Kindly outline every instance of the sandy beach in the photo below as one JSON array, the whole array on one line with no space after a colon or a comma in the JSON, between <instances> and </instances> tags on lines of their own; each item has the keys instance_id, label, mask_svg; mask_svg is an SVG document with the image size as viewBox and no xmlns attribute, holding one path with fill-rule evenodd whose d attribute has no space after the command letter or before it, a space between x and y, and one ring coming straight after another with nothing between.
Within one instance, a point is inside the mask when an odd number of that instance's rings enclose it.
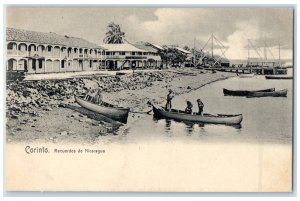
<instances>
[{"instance_id":1,"label":"sandy beach","mask_svg":"<svg viewBox=\"0 0 300 201\"><path fill-rule=\"evenodd\" d=\"M19 94L21 90L12 92L12 85L8 84L7 97L13 104L7 106L7 142L13 143L24 142L42 142L92 144L100 141L105 143L116 139L118 135L122 134L124 128L128 126L105 117L91 112L81 107L74 101L74 96L68 95L55 97L43 95L37 98L35 107L32 106L33 100L27 102L31 103L27 106L19 100L25 98ZM77 87L77 92L85 93L90 88L96 88L101 87L103 91L103 99L114 104L130 108L130 114L133 120L140 118L140 114L152 110L147 103L150 102L164 105L168 89L172 89L176 95L186 93L216 81L225 79L235 74L222 72L214 73L208 71L190 70L191 69L179 70L175 70L146 72L139 72L118 76L101 77L101 82L99 82L99 77L93 76L82 78L78 78L78 82L83 82L84 87ZM30 86L30 90L34 95L27 97L26 100L30 97L32 99L37 97L36 92L43 90L37 86L42 86L43 81L32 81ZM65 80L45 81L48 85L53 81L57 85L61 83L66 84ZM71 94L73 91L69 88ZM68 81L73 83L74 80ZM44 97L45 101L41 101ZM19 109L21 111L16 113Z\"/></svg>"}]
</instances>

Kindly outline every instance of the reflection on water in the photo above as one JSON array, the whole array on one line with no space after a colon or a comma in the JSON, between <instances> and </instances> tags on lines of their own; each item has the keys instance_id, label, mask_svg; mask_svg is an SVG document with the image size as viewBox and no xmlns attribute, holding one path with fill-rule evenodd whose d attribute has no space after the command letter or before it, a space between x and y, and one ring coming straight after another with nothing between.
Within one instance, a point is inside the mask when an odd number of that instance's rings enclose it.
<instances>
[{"instance_id":1,"label":"reflection on water","mask_svg":"<svg viewBox=\"0 0 300 201\"><path fill-rule=\"evenodd\" d=\"M136 120L129 119L128 128L126 131L126 142L136 142L154 140L164 140L171 141L175 140L190 141L236 142L267 143L291 143L292 137L292 80L266 80L264 76L256 76L252 78L240 78L236 77L213 83L195 91L175 97L172 104L175 109L184 109L186 105L186 100L190 100L196 109L196 99L201 98L205 105L204 112L214 114L243 114L243 120L240 125L221 125L186 122L164 119L157 119L150 115L145 114ZM250 90L271 88L274 87L278 90L288 88L288 93L286 98L269 97L259 98L252 98L229 96L223 96L223 88L235 90Z\"/></svg>"}]
</instances>

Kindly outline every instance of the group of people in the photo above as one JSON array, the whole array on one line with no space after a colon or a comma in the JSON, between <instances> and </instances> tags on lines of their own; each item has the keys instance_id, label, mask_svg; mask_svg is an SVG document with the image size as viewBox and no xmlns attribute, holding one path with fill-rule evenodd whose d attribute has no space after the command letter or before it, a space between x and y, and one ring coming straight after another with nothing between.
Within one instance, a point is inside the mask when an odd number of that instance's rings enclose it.
<instances>
[{"instance_id":1,"label":"group of people","mask_svg":"<svg viewBox=\"0 0 300 201\"><path fill-rule=\"evenodd\" d=\"M167 102L165 108L166 111L170 111L172 107L172 102L171 102L174 97L174 94L172 90L170 89L169 88L169 92L167 96ZM197 103L198 107L199 110L197 114L200 115L204 114L203 113L204 104L203 103L201 100L202 99L197 99ZM185 113L189 114L193 114L193 109L192 111L193 105L190 101L187 101L187 106L185 110Z\"/></svg>"},{"instance_id":2,"label":"group of people","mask_svg":"<svg viewBox=\"0 0 300 201\"><path fill-rule=\"evenodd\" d=\"M100 89L96 90L98 89L92 89L90 90L89 90L85 97L85 100L96 104L101 104L102 102L103 97L101 93L101 90Z\"/></svg>"}]
</instances>

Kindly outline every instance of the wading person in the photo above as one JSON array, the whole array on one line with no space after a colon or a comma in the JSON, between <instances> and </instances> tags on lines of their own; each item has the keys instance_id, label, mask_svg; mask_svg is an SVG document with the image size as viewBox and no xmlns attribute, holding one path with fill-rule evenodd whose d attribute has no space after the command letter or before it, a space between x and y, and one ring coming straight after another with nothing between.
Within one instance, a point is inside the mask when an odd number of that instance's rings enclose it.
<instances>
[{"instance_id":1,"label":"wading person","mask_svg":"<svg viewBox=\"0 0 300 201\"><path fill-rule=\"evenodd\" d=\"M185 110L185 113L190 114L192 114L192 108L193 106L191 102L189 101L187 101L187 106Z\"/></svg>"},{"instance_id":2,"label":"wading person","mask_svg":"<svg viewBox=\"0 0 300 201\"><path fill-rule=\"evenodd\" d=\"M199 110L198 114L201 115L202 115L204 106L203 101L202 103L201 99L197 99L197 102Z\"/></svg>"},{"instance_id":3,"label":"wading person","mask_svg":"<svg viewBox=\"0 0 300 201\"><path fill-rule=\"evenodd\" d=\"M169 111L170 109L171 111L172 106L171 102L174 97L173 91L170 89L169 90L169 94L167 96L167 104L166 102L165 110Z\"/></svg>"}]
</instances>

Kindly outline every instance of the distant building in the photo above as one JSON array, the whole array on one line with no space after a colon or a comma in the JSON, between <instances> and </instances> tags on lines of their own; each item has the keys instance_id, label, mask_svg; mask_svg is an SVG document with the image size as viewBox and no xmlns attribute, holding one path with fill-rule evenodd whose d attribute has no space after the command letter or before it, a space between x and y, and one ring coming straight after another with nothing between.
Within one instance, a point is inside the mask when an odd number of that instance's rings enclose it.
<instances>
[{"instance_id":1,"label":"distant building","mask_svg":"<svg viewBox=\"0 0 300 201\"><path fill-rule=\"evenodd\" d=\"M151 46L144 43L140 43L142 44L106 44L100 45L106 49L106 64L108 68L113 69L121 69L142 68L148 68L159 67L161 62L161 59L158 53L157 49L156 49Z\"/></svg>"},{"instance_id":2,"label":"distant building","mask_svg":"<svg viewBox=\"0 0 300 201\"><path fill-rule=\"evenodd\" d=\"M87 41L83 39L69 36L64 36L53 33L47 33L10 28L6 28L6 42L7 52L6 71L25 71L30 74L35 73L53 73L64 72L87 71L99 70L105 68L105 48L93 43Z\"/></svg>"}]
</instances>

